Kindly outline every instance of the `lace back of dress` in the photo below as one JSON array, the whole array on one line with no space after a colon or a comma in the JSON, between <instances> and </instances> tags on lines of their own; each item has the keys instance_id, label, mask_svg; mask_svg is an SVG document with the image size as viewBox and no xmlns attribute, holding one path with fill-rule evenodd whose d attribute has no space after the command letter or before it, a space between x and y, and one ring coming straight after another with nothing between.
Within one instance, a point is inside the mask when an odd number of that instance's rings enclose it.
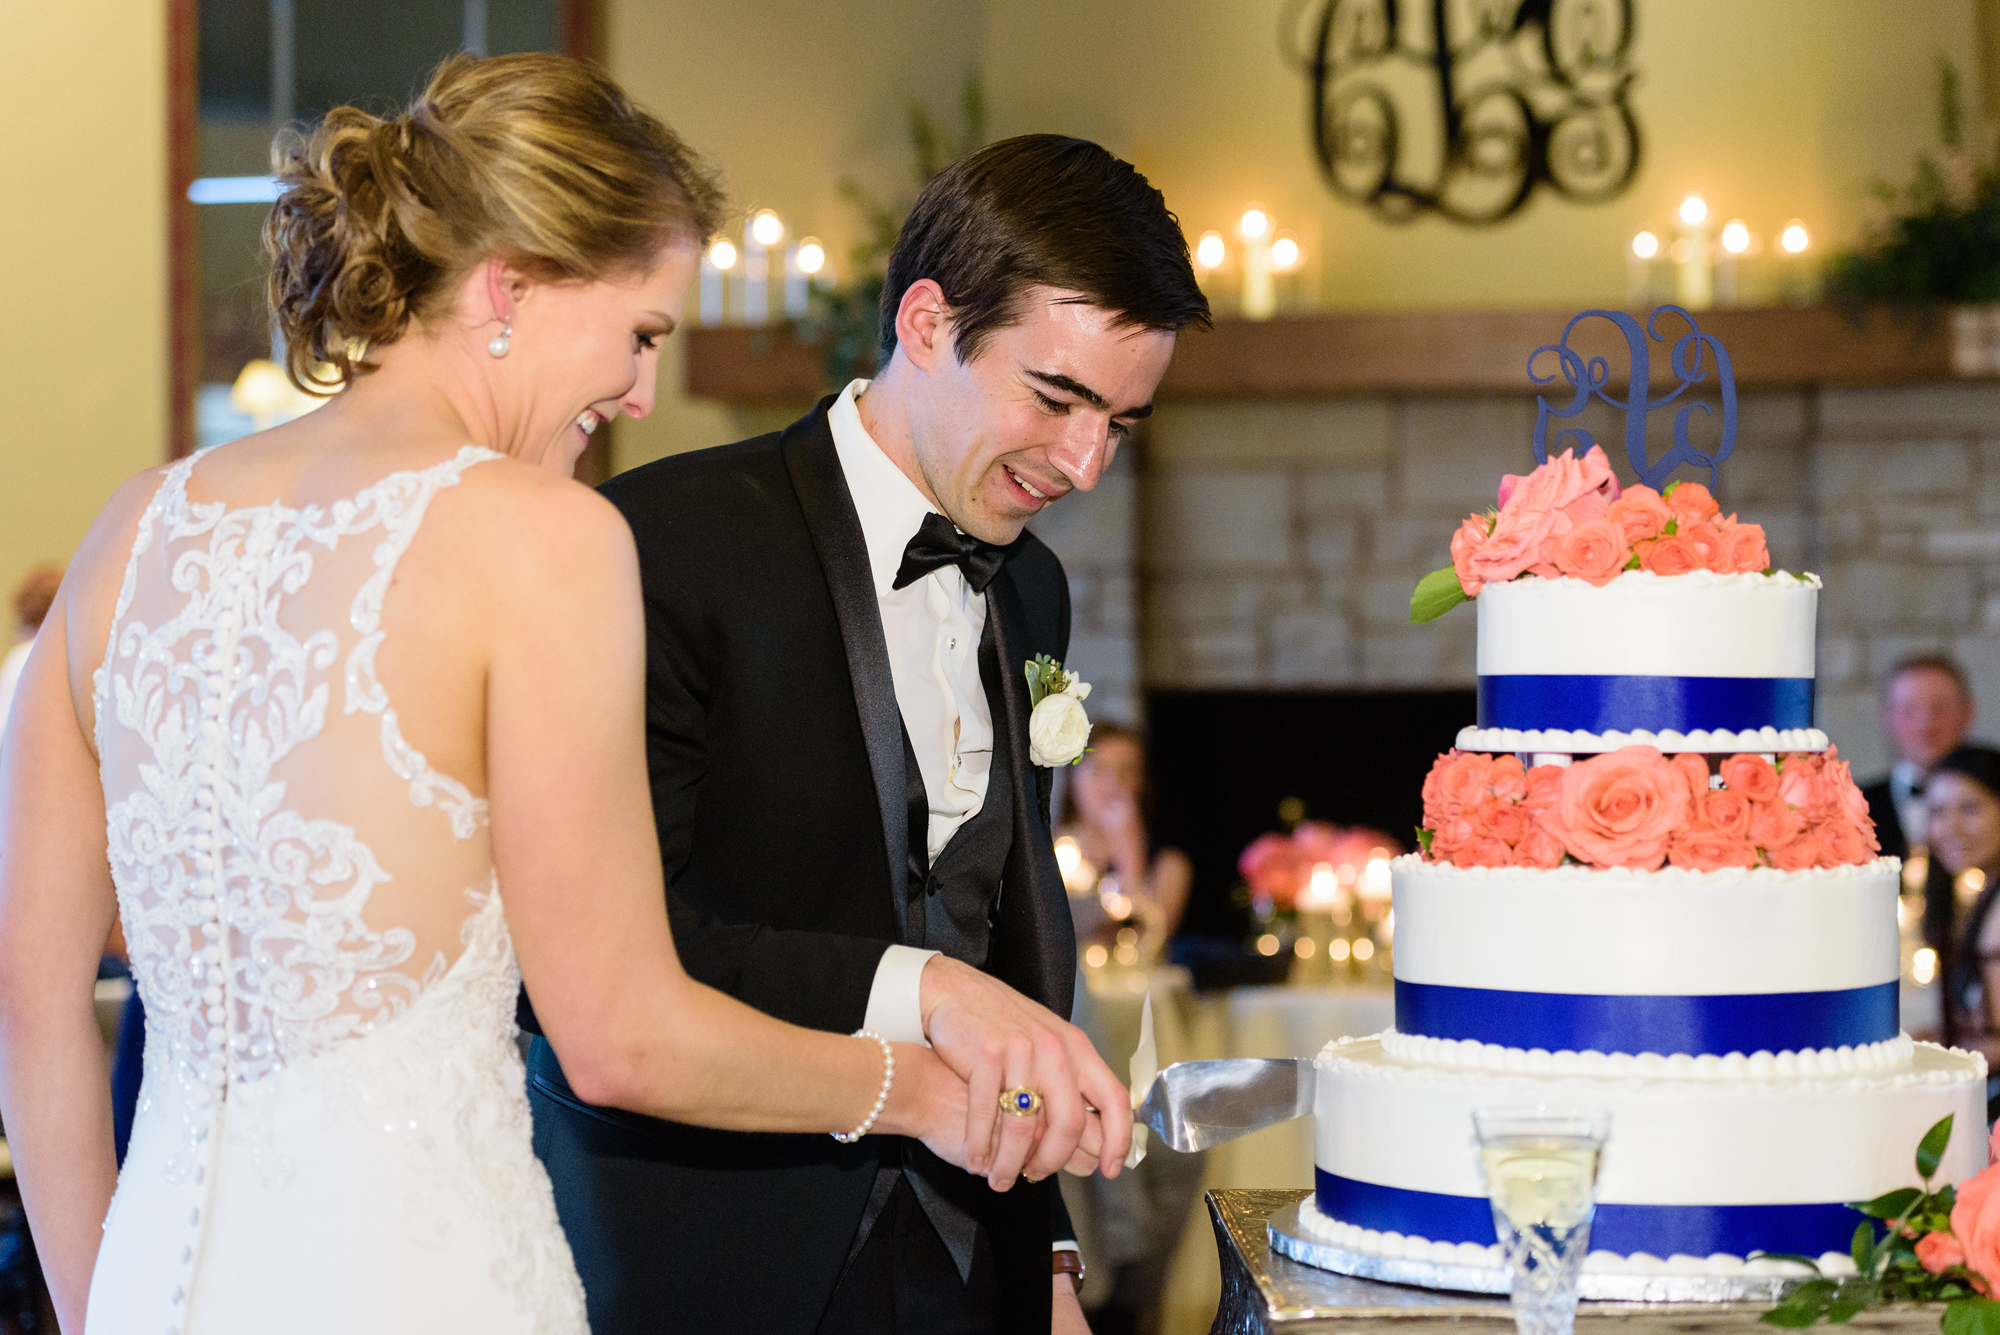
<instances>
[{"instance_id":1,"label":"lace back of dress","mask_svg":"<svg viewBox=\"0 0 2000 1335\"><path fill-rule=\"evenodd\" d=\"M140 522L95 694L111 858L135 974L148 1008L150 1041L171 1046L165 1056L180 1077L224 1095L398 1018L454 966L475 916L498 911L483 803L412 748L376 669L390 579L433 497L490 452L468 448L445 465L392 476L352 498L323 504L237 506L189 498L193 459L173 469Z\"/></svg>"}]
</instances>

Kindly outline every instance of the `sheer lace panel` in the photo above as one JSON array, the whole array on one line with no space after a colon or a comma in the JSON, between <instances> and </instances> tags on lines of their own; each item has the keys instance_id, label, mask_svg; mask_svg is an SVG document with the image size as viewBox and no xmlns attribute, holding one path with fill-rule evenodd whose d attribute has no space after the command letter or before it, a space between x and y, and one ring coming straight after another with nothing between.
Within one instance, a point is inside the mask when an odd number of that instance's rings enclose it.
<instances>
[{"instance_id":1,"label":"sheer lace panel","mask_svg":"<svg viewBox=\"0 0 2000 1335\"><path fill-rule=\"evenodd\" d=\"M233 506L189 499L194 458L172 468L139 523L94 693L113 871L133 965L149 1011L149 1043L169 1043L167 1070L226 1098L287 1065L391 1021L452 967L478 905L466 893L492 885L485 804L408 744L376 669L386 591L434 496L493 452L469 447L443 465L391 476L351 498L327 504Z\"/></svg>"}]
</instances>

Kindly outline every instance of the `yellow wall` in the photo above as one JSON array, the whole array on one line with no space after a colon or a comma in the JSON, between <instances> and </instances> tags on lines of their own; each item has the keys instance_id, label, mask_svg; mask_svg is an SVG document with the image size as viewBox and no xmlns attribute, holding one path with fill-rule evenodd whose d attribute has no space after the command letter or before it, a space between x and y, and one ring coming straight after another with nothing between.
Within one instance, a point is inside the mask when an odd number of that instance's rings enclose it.
<instances>
[{"instance_id":1,"label":"yellow wall","mask_svg":"<svg viewBox=\"0 0 2000 1335\"><path fill-rule=\"evenodd\" d=\"M611 66L634 92L725 165L739 203L771 206L844 252L855 218L835 189L843 173L888 185L907 169L901 107L911 95L948 114L963 70L976 65L985 76L994 135L1051 130L1093 137L1134 160L1162 188L1191 235L1229 228L1247 201L1260 201L1304 242L1322 308L1570 306L1623 300L1626 240L1640 227L1667 228L1683 194L1700 189L1721 218L1739 217L1768 238L1796 215L1811 227L1817 254L1858 234L1871 177L1906 178L1913 154L1934 141L1935 55L1947 51L1960 65L1969 106L1980 105L1982 62L1973 0L1637 0L1635 111L1645 140L1641 171L1628 192L1610 204L1580 207L1540 193L1514 221L1477 230L1428 219L1397 228L1333 197L1322 183L1306 137L1307 85L1281 54L1278 26L1285 0L828 0L725 5L608 0ZM620 427L620 464L733 438L764 423L679 396L679 348L670 348L656 418Z\"/></svg>"},{"instance_id":2,"label":"yellow wall","mask_svg":"<svg viewBox=\"0 0 2000 1335\"><path fill-rule=\"evenodd\" d=\"M35 562L66 559L116 482L163 459L166 447L165 21L163 0L9 0L0 10L0 161L0 465L0 598ZM0 627L0 643L11 638L11 627Z\"/></svg>"}]
</instances>

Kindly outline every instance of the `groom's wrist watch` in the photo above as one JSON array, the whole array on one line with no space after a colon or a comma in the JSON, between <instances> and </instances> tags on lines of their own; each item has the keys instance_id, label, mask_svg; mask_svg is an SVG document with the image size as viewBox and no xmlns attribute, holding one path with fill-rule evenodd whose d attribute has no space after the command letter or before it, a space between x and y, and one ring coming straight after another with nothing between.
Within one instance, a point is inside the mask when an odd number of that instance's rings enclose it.
<instances>
[{"instance_id":1,"label":"groom's wrist watch","mask_svg":"<svg viewBox=\"0 0 2000 1335\"><path fill-rule=\"evenodd\" d=\"M1079 1251L1065 1249L1052 1251L1052 1275L1068 1274L1072 1277L1074 1289L1080 1293L1085 1281L1086 1270Z\"/></svg>"}]
</instances>

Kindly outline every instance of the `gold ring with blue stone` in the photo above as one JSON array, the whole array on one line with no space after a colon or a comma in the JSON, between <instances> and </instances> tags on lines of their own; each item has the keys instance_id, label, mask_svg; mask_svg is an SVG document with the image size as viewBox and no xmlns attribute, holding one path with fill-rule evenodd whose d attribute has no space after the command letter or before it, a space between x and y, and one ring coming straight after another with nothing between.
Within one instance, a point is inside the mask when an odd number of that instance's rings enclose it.
<instances>
[{"instance_id":1,"label":"gold ring with blue stone","mask_svg":"<svg viewBox=\"0 0 2000 1335\"><path fill-rule=\"evenodd\" d=\"M1000 1098L1001 1110L1010 1115L1025 1117L1035 1116L1042 1111L1043 1101L1039 1093L1029 1087L1014 1087L1003 1092Z\"/></svg>"}]
</instances>

